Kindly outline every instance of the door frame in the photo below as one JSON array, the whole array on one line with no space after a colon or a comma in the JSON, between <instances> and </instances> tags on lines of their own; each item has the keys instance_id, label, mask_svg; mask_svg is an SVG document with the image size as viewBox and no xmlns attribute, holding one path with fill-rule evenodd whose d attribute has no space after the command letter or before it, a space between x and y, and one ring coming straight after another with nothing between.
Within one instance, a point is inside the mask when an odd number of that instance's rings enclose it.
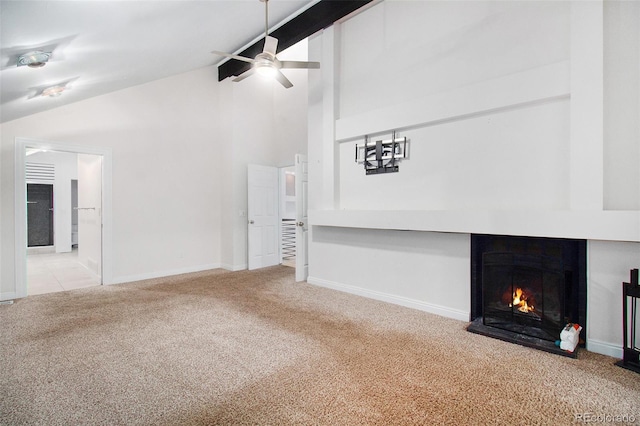
<instances>
[{"instance_id":1,"label":"door frame","mask_svg":"<svg viewBox=\"0 0 640 426\"><path fill-rule=\"evenodd\" d=\"M27 276L26 272L27 264L26 182L25 170L26 164L26 148L83 154L101 155L103 159L102 180L102 284L111 284L113 280L112 268L112 152L110 148L86 146L52 142L34 139L17 137L15 141L15 159L14 163L15 183L14 195L15 245L14 251L15 259L15 298L27 297Z\"/></svg>"}]
</instances>

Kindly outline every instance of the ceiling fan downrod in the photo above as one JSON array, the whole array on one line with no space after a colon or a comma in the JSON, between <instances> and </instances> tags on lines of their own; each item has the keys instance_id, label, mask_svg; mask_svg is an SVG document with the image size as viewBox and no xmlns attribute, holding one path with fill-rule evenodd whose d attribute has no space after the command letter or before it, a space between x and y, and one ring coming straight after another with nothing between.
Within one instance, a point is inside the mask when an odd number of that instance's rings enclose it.
<instances>
[{"instance_id":1,"label":"ceiling fan downrod","mask_svg":"<svg viewBox=\"0 0 640 426\"><path fill-rule=\"evenodd\" d=\"M265 39L268 35L268 0L260 0L260 1L265 3Z\"/></svg>"}]
</instances>

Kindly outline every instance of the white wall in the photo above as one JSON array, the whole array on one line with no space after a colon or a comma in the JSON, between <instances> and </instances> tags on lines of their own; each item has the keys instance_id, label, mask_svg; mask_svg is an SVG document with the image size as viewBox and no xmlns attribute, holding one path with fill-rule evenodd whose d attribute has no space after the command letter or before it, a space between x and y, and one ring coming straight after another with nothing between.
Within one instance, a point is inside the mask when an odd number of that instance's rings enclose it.
<instances>
[{"instance_id":1,"label":"white wall","mask_svg":"<svg viewBox=\"0 0 640 426\"><path fill-rule=\"evenodd\" d=\"M470 234L451 234L432 232L410 232L390 230L370 230L350 228L313 227L312 243L310 256L314 261L309 263L309 282L333 288L462 320L468 320L470 308Z\"/></svg>"},{"instance_id":2,"label":"white wall","mask_svg":"<svg viewBox=\"0 0 640 426\"><path fill-rule=\"evenodd\" d=\"M503 111L422 128L404 130L398 135L409 138L410 159L400 161L400 173L366 176L362 165L354 162L355 144L363 141L340 143L340 208L350 210L444 210L473 209L480 210L503 209L561 210L569 207L569 175L568 171L569 155L568 126L569 100L563 99L554 102ZM392 139L390 134L372 139Z\"/></svg>"},{"instance_id":3,"label":"white wall","mask_svg":"<svg viewBox=\"0 0 640 426\"><path fill-rule=\"evenodd\" d=\"M467 2L425 1L385 1L342 24L340 62L340 117L344 118L373 110L498 77L566 60L569 54L569 5L565 2L501 2L489 1Z\"/></svg>"},{"instance_id":4,"label":"white wall","mask_svg":"<svg viewBox=\"0 0 640 426\"><path fill-rule=\"evenodd\" d=\"M632 243L601 241L589 241L587 249L588 281L587 296L588 300L587 315L587 348L593 351L619 357L622 357L623 330L622 325L622 282L630 282L630 270L634 268L640 268L640 244Z\"/></svg>"},{"instance_id":5,"label":"white wall","mask_svg":"<svg viewBox=\"0 0 640 426\"><path fill-rule=\"evenodd\" d=\"M384 1L310 40L310 56L334 65L333 71L310 77L309 131L310 207L323 211L311 216L310 282L464 319L469 319L469 273L468 234L479 217L485 225L482 232L503 229L492 217L516 223L529 216L543 236L554 237L559 224L544 221L592 216L597 219L580 231L580 237L589 240L588 290L596 295L598 286L592 277L606 277L612 292L601 298L603 304L588 308L588 324L599 322L589 332L591 351L621 355L620 322L601 322L606 306L621 304L620 279L632 267L640 267L640 199L638 165L639 146L637 108L640 92L633 90L623 102L602 92L614 84L619 95L625 83L615 81L615 72L640 66L635 55L621 60L622 52L639 50L640 20L629 18L607 43L605 37L619 22L612 8L635 13L636 6L595 2L426 2ZM354 146L368 135L372 140L389 139L393 130L410 139L410 158L400 163L400 173L365 176L362 165L354 163ZM632 210L622 221L630 229L616 242L595 241L610 219L606 210ZM431 222L407 228L393 211L439 211L426 216ZM603 244L621 255L614 274L608 274ZM638 72L624 71L632 89L640 83ZM359 218L374 216L372 226L357 223ZM435 230L445 222L449 233L422 232ZM613 120L619 113L628 118Z\"/></svg>"},{"instance_id":6,"label":"white wall","mask_svg":"<svg viewBox=\"0 0 640 426\"><path fill-rule=\"evenodd\" d=\"M71 191L71 180L77 179L77 154L59 152L39 152L25 158L28 163L38 163L53 164L55 172L54 189L54 246L57 253L71 252L71 224L72 220Z\"/></svg>"},{"instance_id":7,"label":"white wall","mask_svg":"<svg viewBox=\"0 0 640 426\"><path fill-rule=\"evenodd\" d=\"M395 198L383 208L409 209L504 208L640 210L640 80L636 71L640 66L640 5L636 2L480 2L469 3L385 1L341 24L339 47L333 51L339 66L337 79L336 138L340 143L338 208L372 208L371 188ZM386 176L371 186L372 177L363 178L353 160L354 145L369 135L372 140L390 138L392 129L409 138L411 159L402 163L400 176ZM415 190L425 195L420 199L405 196ZM456 167L458 173L449 173L447 167Z\"/></svg>"},{"instance_id":8,"label":"white wall","mask_svg":"<svg viewBox=\"0 0 640 426\"><path fill-rule=\"evenodd\" d=\"M77 154L78 182L78 204L80 208L78 212L78 252L77 261L99 277L103 276L102 259L108 256L103 253L103 241L105 237L103 233L103 227L106 208L103 195L103 176L107 174L104 170L109 166L105 166L106 160L101 155L83 154Z\"/></svg>"},{"instance_id":9,"label":"white wall","mask_svg":"<svg viewBox=\"0 0 640 426\"><path fill-rule=\"evenodd\" d=\"M282 71L293 84L293 88L285 89L278 84L274 85L273 98L274 148L278 154L277 162L279 167L294 164L295 154L307 154L308 122L307 118L308 104L307 94L308 90L308 76L319 72L318 70L288 69ZM308 60L308 40L305 39L277 54L280 60L304 61Z\"/></svg>"},{"instance_id":10,"label":"white wall","mask_svg":"<svg viewBox=\"0 0 640 426\"><path fill-rule=\"evenodd\" d=\"M220 265L220 169L215 166L223 141L218 138L218 86L215 68L206 68L117 92L1 124L2 173L0 179L2 206L2 221L0 230L2 275L0 282L0 293L9 295L14 292L14 149L16 136L62 143L111 148L113 153L113 281L117 282L215 267Z\"/></svg>"},{"instance_id":11,"label":"white wall","mask_svg":"<svg viewBox=\"0 0 640 426\"><path fill-rule=\"evenodd\" d=\"M604 11L605 24L604 49L605 58L604 65L604 137L606 142L604 146L604 208L608 210L640 210L640 138L640 81L638 77L640 66L640 2L626 1L606 1Z\"/></svg>"}]
</instances>

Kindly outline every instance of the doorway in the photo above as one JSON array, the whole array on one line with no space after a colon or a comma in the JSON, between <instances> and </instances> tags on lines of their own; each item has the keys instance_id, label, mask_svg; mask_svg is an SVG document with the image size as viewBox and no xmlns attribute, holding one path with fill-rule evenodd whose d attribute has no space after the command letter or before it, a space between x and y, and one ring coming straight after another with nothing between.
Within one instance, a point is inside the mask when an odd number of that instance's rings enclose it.
<instances>
[{"instance_id":1,"label":"doorway","mask_svg":"<svg viewBox=\"0 0 640 426\"><path fill-rule=\"evenodd\" d=\"M308 276L308 222L307 217L308 163L305 155L297 154L293 166L279 168L267 166L248 165L248 266L249 270L280 264L295 268L296 281L305 281Z\"/></svg>"},{"instance_id":2,"label":"doorway","mask_svg":"<svg viewBox=\"0 0 640 426\"><path fill-rule=\"evenodd\" d=\"M280 186L279 198L280 200L281 234L280 247L280 264L295 268L296 254L296 205L295 182L295 167L293 166L279 168Z\"/></svg>"},{"instance_id":3,"label":"doorway","mask_svg":"<svg viewBox=\"0 0 640 426\"><path fill-rule=\"evenodd\" d=\"M54 186L50 184L43 184L27 183L27 217L28 239L28 247L33 247L52 246L54 243L54 210L53 208Z\"/></svg>"},{"instance_id":4,"label":"doorway","mask_svg":"<svg viewBox=\"0 0 640 426\"><path fill-rule=\"evenodd\" d=\"M27 183L25 171L28 151L48 151L77 154L79 166L81 156L86 155L89 160L85 168L100 179L98 190L93 192L93 197L86 206L86 214L79 214L79 222L89 222L93 227L93 233L90 237L94 244L97 244L97 251L90 251L90 262L84 262L83 267L99 277L98 284L108 284L112 282L111 259L111 150L107 148L97 148L64 144L21 138L16 138L15 176L15 263L16 267L15 280L15 298L24 297L31 294L28 290L27 267L28 232ZM55 209L59 210L59 216L69 216L64 225L65 231L59 236L65 240L58 248L54 231L54 244L58 253L48 253L48 255L66 255L65 261L79 262L78 251L72 250L72 221L71 217L72 205L71 196L72 184L70 178L63 186L69 193L68 202L55 203L57 198L54 192L54 223L56 219Z\"/></svg>"},{"instance_id":5,"label":"doorway","mask_svg":"<svg viewBox=\"0 0 640 426\"><path fill-rule=\"evenodd\" d=\"M27 161L25 170L27 187L27 291L28 295L41 294L101 285L101 227L100 220L102 184L102 156L59 151L27 149Z\"/></svg>"}]
</instances>

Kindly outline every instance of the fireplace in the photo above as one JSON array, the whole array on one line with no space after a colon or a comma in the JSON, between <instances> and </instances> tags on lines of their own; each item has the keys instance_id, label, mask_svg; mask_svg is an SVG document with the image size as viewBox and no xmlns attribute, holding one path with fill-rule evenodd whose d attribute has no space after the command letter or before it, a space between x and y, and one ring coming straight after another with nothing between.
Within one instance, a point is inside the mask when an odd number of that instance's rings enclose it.
<instances>
[{"instance_id":1,"label":"fireplace","mask_svg":"<svg viewBox=\"0 0 640 426\"><path fill-rule=\"evenodd\" d=\"M576 354L564 351L554 345L564 326L570 322L582 325L582 342L586 333L586 241L579 240L489 235L472 235L472 269L471 290L472 302L470 331L572 357Z\"/></svg>"}]
</instances>

